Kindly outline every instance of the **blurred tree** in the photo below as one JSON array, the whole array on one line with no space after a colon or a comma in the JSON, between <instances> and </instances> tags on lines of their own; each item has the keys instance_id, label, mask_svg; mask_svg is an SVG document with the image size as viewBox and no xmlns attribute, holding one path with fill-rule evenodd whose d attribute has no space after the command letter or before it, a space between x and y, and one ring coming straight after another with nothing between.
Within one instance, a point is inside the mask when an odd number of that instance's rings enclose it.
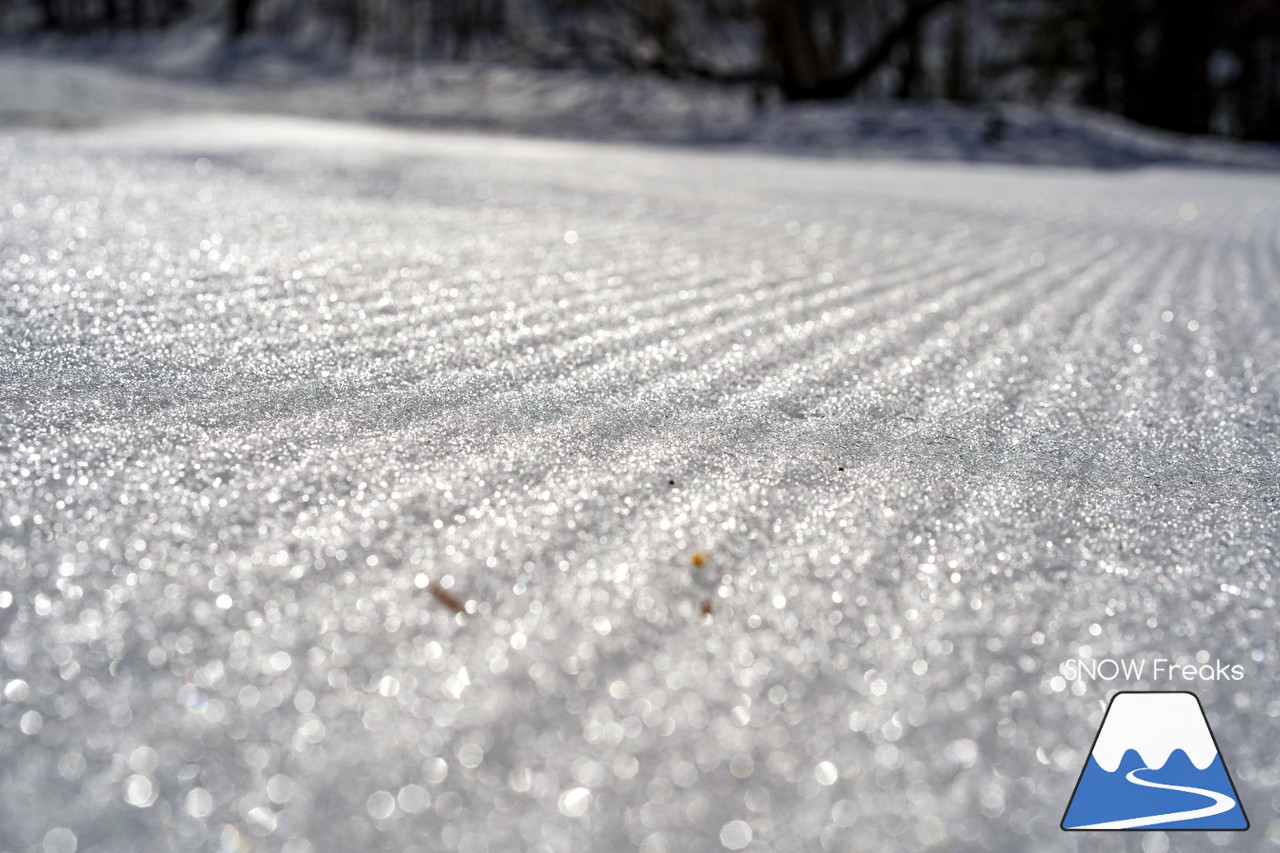
<instances>
[{"instance_id":1,"label":"blurred tree","mask_svg":"<svg viewBox=\"0 0 1280 853\"><path fill-rule=\"evenodd\" d=\"M1090 106L1113 111L1140 122L1181 132L1204 133L1221 126L1248 138L1276 138L1276 102L1280 88L1276 76L1275 48L1280 27L1280 5L1271 0L1062 0L1049 4L1010 4L1002 24L1018 48L1005 70L1034 69L1036 82L1030 93L1040 99L1066 94ZM1214 62L1231 70L1223 80L1214 71Z\"/></svg>"},{"instance_id":2,"label":"blurred tree","mask_svg":"<svg viewBox=\"0 0 1280 853\"><path fill-rule=\"evenodd\" d=\"M1212 0L1159 0L1153 11L1151 26L1155 33L1155 47L1146 65L1141 85L1145 96L1131 108L1131 117L1148 124L1183 132L1202 133L1208 131L1210 114L1209 63L1215 27Z\"/></svg>"},{"instance_id":3,"label":"blurred tree","mask_svg":"<svg viewBox=\"0 0 1280 853\"><path fill-rule=\"evenodd\" d=\"M788 97L818 92L820 86L836 77L842 70L845 50L844 4L838 0L760 0L757 11L761 35L761 63L766 73L774 77Z\"/></svg>"},{"instance_id":4,"label":"blurred tree","mask_svg":"<svg viewBox=\"0 0 1280 853\"><path fill-rule=\"evenodd\" d=\"M57 0L42 0L41 4L43 13L44 28L51 31L57 31L62 29L63 23L62 18Z\"/></svg>"},{"instance_id":5,"label":"blurred tree","mask_svg":"<svg viewBox=\"0 0 1280 853\"><path fill-rule=\"evenodd\" d=\"M736 85L749 84L762 105L774 91L789 100L844 98L864 93L915 99L1065 101L1115 112L1141 122L1184 132L1212 132L1262 139L1280 139L1280 3L1275 0L0 0L0 31L54 31L69 35L128 26L138 30L181 22L221 23L231 40L262 27L276 37L315 41L397 57L404 64L435 58L462 61L491 57L556 66L616 69Z\"/></svg>"},{"instance_id":6,"label":"blurred tree","mask_svg":"<svg viewBox=\"0 0 1280 853\"><path fill-rule=\"evenodd\" d=\"M238 39L250 31L253 23L254 0L231 0L230 4L229 25L229 34L232 39ZM135 0L136 5L141 0Z\"/></svg>"},{"instance_id":7,"label":"blurred tree","mask_svg":"<svg viewBox=\"0 0 1280 853\"><path fill-rule=\"evenodd\" d=\"M900 45L919 37L920 28L933 13L953 0L910 0L885 29L868 43L855 64L846 68L843 63L843 19L819 16L817 7L843 6L836 0L814 0L810 3L794 4L781 0L761 0L762 22L762 60L767 73L771 70L785 96L792 100L844 98L854 94L888 63ZM918 75L918 64L908 72L914 77ZM918 63L918 54L907 62ZM781 6L787 11L774 12Z\"/></svg>"},{"instance_id":8,"label":"blurred tree","mask_svg":"<svg viewBox=\"0 0 1280 853\"><path fill-rule=\"evenodd\" d=\"M1228 131L1248 139L1280 140L1280 6L1270 0L1251 0L1240 4L1235 14L1224 20L1222 39L1227 48L1215 57L1223 60L1229 71L1220 95L1230 100L1234 107L1234 125Z\"/></svg>"},{"instance_id":9,"label":"blurred tree","mask_svg":"<svg viewBox=\"0 0 1280 853\"><path fill-rule=\"evenodd\" d=\"M964 101L969 99L968 44L969 40L968 25L969 3L960 0L952 8L948 31L946 53L945 97L953 101Z\"/></svg>"},{"instance_id":10,"label":"blurred tree","mask_svg":"<svg viewBox=\"0 0 1280 853\"><path fill-rule=\"evenodd\" d=\"M346 31L345 44L348 49L353 49L360 43L366 18L361 0L345 0L342 7L345 13Z\"/></svg>"}]
</instances>

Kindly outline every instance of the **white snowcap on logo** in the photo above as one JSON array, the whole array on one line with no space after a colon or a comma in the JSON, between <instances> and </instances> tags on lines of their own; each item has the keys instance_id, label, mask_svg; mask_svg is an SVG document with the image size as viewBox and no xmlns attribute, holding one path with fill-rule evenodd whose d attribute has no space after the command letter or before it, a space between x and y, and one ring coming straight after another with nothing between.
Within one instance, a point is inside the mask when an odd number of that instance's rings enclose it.
<instances>
[{"instance_id":1,"label":"white snowcap on logo","mask_svg":"<svg viewBox=\"0 0 1280 853\"><path fill-rule=\"evenodd\" d=\"M1212 735L1195 696L1189 693L1119 693L1111 704L1092 752L1093 757L1104 771L1113 772L1118 768L1127 750L1136 750L1147 767L1157 769L1163 767L1175 749L1182 749L1197 769L1203 770L1212 763L1217 753Z\"/></svg>"}]
</instances>

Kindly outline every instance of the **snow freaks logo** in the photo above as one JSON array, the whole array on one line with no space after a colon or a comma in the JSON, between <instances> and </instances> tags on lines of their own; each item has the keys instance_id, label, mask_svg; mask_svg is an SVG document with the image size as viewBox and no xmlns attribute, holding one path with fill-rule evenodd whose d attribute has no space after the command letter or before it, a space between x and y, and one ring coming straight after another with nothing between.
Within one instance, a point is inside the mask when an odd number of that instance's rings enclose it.
<instances>
[{"instance_id":1,"label":"snow freaks logo","mask_svg":"<svg viewBox=\"0 0 1280 853\"><path fill-rule=\"evenodd\" d=\"M1197 696L1189 692L1119 692L1112 698L1060 826L1065 830L1248 830L1249 823Z\"/></svg>"},{"instance_id":2,"label":"snow freaks logo","mask_svg":"<svg viewBox=\"0 0 1280 853\"><path fill-rule=\"evenodd\" d=\"M1110 681L1121 679L1133 681L1149 677L1156 681L1194 680L1217 681L1241 681L1245 675L1245 668L1240 664L1228 665L1219 660L1209 663L1206 656L1197 664L1179 664L1164 658L1149 660L1103 658L1099 660L1070 659L1064 663L1060 671L1067 680L1076 681L1084 679Z\"/></svg>"}]
</instances>

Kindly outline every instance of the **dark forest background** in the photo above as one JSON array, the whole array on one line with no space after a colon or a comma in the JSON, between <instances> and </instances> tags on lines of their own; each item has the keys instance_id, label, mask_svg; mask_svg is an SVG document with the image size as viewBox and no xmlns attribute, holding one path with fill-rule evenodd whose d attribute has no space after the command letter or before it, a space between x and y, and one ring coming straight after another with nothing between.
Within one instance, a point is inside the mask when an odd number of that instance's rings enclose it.
<instances>
[{"instance_id":1,"label":"dark forest background","mask_svg":"<svg viewBox=\"0 0 1280 853\"><path fill-rule=\"evenodd\" d=\"M301 46L387 55L402 63L433 61L515 61L554 67L581 67L744 86L761 105L777 100L835 100L856 97L1074 103L1116 113L1147 125L1190 133L1211 133L1249 139L1280 140L1280 2L1273 0L737 0L0 0L0 31L10 36L78 38L110 32L138 32L197 26L222 28L228 42L265 37Z\"/></svg>"}]
</instances>

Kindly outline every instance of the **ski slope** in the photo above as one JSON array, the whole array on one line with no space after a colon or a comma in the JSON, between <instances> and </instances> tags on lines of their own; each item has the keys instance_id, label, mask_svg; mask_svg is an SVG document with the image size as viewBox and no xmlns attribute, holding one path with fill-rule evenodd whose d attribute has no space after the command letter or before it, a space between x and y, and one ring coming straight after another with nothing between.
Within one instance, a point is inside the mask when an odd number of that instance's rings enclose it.
<instances>
[{"instance_id":1,"label":"ski slope","mask_svg":"<svg viewBox=\"0 0 1280 853\"><path fill-rule=\"evenodd\" d=\"M1197 689L1256 824L1231 850L1264 849L1276 835L1277 760L1274 603L1280 500L1280 182L1275 173L1181 169L1117 171L844 161L398 131L297 119L219 115L78 131L0 130L0 850L305 851L1138 850L1143 835L1071 836L1057 825L1112 688ZM1059 667L1072 657L1203 655L1246 665L1245 681L1188 685L1065 683Z\"/></svg>"}]
</instances>

